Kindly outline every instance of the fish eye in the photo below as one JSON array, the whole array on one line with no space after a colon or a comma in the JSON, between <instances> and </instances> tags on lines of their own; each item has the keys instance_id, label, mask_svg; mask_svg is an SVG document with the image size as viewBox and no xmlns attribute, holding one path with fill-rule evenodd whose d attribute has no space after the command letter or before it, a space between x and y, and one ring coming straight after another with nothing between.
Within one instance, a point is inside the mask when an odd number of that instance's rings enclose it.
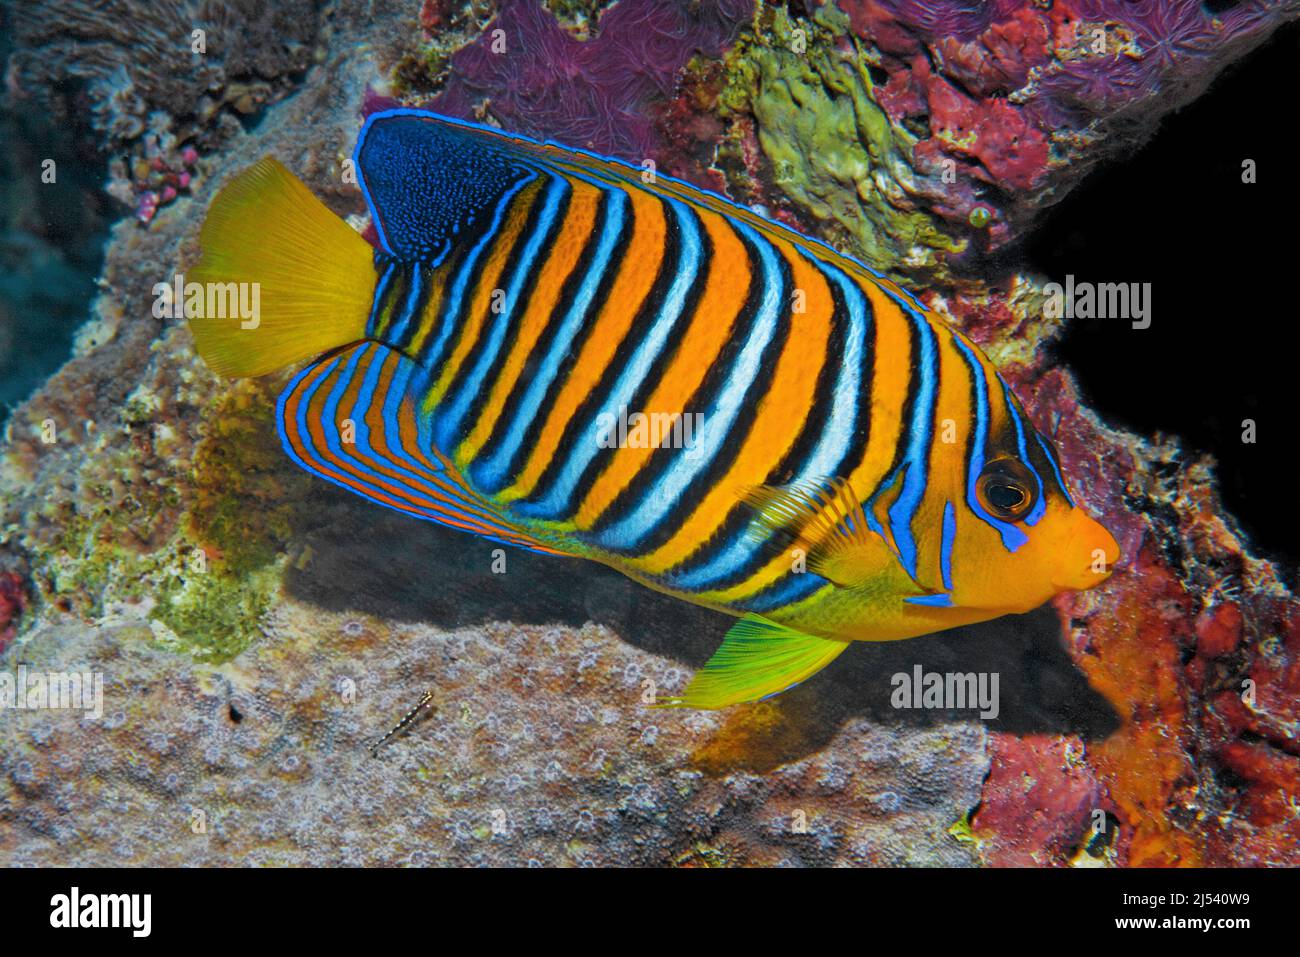
<instances>
[{"instance_id":1,"label":"fish eye","mask_svg":"<svg viewBox=\"0 0 1300 957\"><path fill-rule=\"evenodd\" d=\"M1033 483L1026 468L1015 459L1002 459L989 464L979 478L977 485L977 492L982 506L993 515L1003 520L1014 521L1021 519L1028 513L1034 504Z\"/></svg>"}]
</instances>

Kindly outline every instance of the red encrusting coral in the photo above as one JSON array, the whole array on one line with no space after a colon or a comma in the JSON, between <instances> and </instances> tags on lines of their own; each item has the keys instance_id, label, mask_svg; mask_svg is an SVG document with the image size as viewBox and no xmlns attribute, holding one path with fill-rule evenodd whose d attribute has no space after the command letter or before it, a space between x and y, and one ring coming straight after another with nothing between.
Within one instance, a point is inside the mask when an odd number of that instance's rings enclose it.
<instances>
[{"instance_id":1,"label":"red encrusting coral","mask_svg":"<svg viewBox=\"0 0 1300 957\"><path fill-rule=\"evenodd\" d=\"M14 572L0 572L0 652L4 649L16 634L18 622L26 608L28 603L27 592L21 576Z\"/></svg>"},{"instance_id":2,"label":"red encrusting coral","mask_svg":"<svg viewBox=\"0 0 1300 957\"><path fill-rule=\"evenodd\" d=\"M989 746L991 765L979 808L970 825L980 845L981 857L990 864L1001 866L1039 866L1065 863L1085 845L1095 820L1094 811L1109 811L1102 799L1101 788L1092 769L1083 761L1084 745L1077 737L1067 736L993 734Z\"/></svg>"},{"instance_id":3,"label":"red encrusting coral","mask_svg":"<svg viewBox=\"0 0 1300 957\"><path fill-rule=\"evenodd\" d=\"M1132 123L1143 114L1153 116L1191 98L1215 72L1226 54L1262 41L1285 14L1284 4L1257 0L1215 13L1196 0L1136 4L1119 0L1064 0L1034 4L1008 0L974 4L957 0L839 0L854 33L866 43L887 78L875 87L875 99L895 124L925 130L914 150L914 165L929 181L915 184L936 215L953 223L968 222L975 203L986 202L993 219L986 243L991 250L1014 240L1042 206L1080 178L1081 169L1107 159L1112 121ZM1160 109L1142 111L1142 103L1160 104Z\"/></svg>"}]
</instances>

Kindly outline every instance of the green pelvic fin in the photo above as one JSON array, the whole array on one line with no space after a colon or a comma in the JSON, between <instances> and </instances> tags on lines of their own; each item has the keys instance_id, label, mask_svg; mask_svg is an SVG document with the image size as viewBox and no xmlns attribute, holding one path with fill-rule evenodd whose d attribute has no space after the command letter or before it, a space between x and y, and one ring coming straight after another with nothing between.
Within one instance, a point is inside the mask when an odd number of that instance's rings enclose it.
<instances>
[{"instance_id":1,"label":"green pelvic fin","mask_svg":"<svg viewBox=\"0 0 1300 957\"><path fill-rule=\"evenodd\" d=\"M783 552L799 547L806 553L808 570L842 587L853 588L879 581L885 574L902 573L907 594L922 594L928 591L907 576L890 544L869 525L864 509L853 490L844 479L827 479L804 485L782 487L758 486L746 493L745 500L758 511L754 532L774 551Z\"/></svg>"},{"instance_id":2,"label":"green pelvic fin","mask_svg":"<svg viewBox=\"0 0 1300 957\"><path fill-rule=\"evenodd\" d=\"M661 706L715 709L734 704L759 700L782 692L802 682L826 666L848 647L848 642L809 635L754 615L746 615L731 628L721 645L680 696L661 702Z\"/></svg>"}]
</instances>

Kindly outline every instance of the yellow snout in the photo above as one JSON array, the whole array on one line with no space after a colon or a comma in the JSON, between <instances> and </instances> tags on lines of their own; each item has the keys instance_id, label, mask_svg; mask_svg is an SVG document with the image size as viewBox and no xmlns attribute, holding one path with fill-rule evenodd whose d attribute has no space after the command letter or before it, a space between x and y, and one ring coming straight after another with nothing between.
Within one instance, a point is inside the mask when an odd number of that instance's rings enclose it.
<instances>
[{"instance_id":1,"label":"yellow snout","mask_svg":"<svg viewBox=\"0 0 1300 957\"><path fill-rule=\"evenodd\" d=\"M1074 513L1074 526L1061 556L1061 570L1054 580L1054 585L1063 590L1085 590L1096 586L1108 578L1119 558L1119 546L1108 530L1081 510L1077 508Z\"/></svg>"}]
</instances>

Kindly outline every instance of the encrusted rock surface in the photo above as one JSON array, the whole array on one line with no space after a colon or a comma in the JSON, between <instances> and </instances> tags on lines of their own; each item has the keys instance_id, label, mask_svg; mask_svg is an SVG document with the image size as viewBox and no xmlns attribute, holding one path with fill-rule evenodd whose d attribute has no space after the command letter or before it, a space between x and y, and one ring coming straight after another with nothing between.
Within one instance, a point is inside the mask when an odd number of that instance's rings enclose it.
<instances>
[{"instance_id":1,"label":"encrusted rock surface","mask_svg":"<svg viewBox=\"0 0 1300 957\"><path fill-rule=\"evenodd\" d=\"M965 722L902 729L860 718L845 721L816 751L770 769L724 768L727 715L651 710L642 701L645 680L674 691L687 674L677 661L634 648L605 628L493 624L459 629L396 623L283 599L266 618L258 645L224 665L207 667L150 645L148 625L55 625L39 630L22 646L22 661L103 671L107 677L103 720L33 710L10 713L0 757L0 856L9 864L473 865L780 864L968 864L972 853L946 833L980 790L983 731ZM372 757L371 744L428 686L434 694L426 716ZM770 709L746 717L752 726L780 720Z\"/></svg>"}]
</instances>

